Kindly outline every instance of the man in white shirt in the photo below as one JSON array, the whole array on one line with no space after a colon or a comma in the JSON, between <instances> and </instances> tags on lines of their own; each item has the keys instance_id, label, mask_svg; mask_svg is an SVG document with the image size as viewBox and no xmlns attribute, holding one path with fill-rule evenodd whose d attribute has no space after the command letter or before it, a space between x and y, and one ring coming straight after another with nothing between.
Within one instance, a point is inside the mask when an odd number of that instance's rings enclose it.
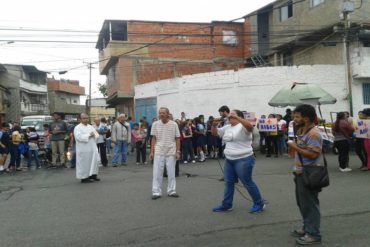
<instances>
[{"instance_id":1,"label":"man in white shirt","mask_svg":"<svg viewBox=\"0 0 370 247\"><path fill-rule=\"evenodd\" d=\"M176 160L180 160L180 134L178 126L174 121L170 120L170 116L169 109L162 106L159 110L159 114L160 120L153 123L151 130L152 139L151 144L150 160L154 160L153 169L152 200L156 200L162 196L161 185L162 187L164 164L166 164L168 177L167 196L176 198L180 196L176 192L175 168Z\"/></svg>"}]
</instances>

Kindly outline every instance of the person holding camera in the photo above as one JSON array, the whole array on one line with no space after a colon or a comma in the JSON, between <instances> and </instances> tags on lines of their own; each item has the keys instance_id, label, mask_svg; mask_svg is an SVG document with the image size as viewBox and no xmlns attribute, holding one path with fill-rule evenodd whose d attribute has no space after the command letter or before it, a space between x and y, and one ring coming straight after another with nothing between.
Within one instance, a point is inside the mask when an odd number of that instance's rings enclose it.
<instances>
[{"instance_id":1,"label":"person holding camera","mask_svg":"<svg viewBox=\"0 0 370 247\"><path fill-rule=\"evenodd\" d=\"M252 137L253 125L248 120L244 119L243 113L239 110L232 110L229 115L229 124L217 129L218 123L221 119L215 119L211 130L213 135L217 135L222 138L222 140L225 144L224 154L226 158L224 164L224 182L225 186L224 191L224 197L221 204L213 208L213 212L223 212L232 210L235 185L235 182L239 179L243 184L247 190L253 201L253 205L248 212L253 213L259 213L263 211L265 207L265 203L261 196L260 192L252 177L253 168L255 164L255 158L252 146Z\"/></svg>"}]
</instances>

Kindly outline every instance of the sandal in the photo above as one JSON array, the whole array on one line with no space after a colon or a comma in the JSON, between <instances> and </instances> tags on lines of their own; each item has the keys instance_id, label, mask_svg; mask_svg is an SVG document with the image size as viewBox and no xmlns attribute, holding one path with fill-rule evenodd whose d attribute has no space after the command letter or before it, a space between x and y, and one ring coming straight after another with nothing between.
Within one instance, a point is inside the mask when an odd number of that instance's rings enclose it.
<instances>
[{"instance_id":1,"label":"sandal","mask_svg":"<svg viewBox=\"0 0 370 247\"><path fill-rule=\"evenodd\" d=\"M308 245L317 244L321 244L321 238L317 237L313 237L307 234L303 235L305 236L296 239L296 243L300 245Z\"/></svg>"},{"instance_id":2,"label":"sandal","mask_svg":"<svg viewBox=\"0 0 370 247\"><path fill-rule=\"evenodd\" d=\"M298 237L303 237L305 235L305 231L302 229L297 229L299 230L294 230L291 232L291 236L296 237L300 238Z\"/></svg>"}]
</instances>

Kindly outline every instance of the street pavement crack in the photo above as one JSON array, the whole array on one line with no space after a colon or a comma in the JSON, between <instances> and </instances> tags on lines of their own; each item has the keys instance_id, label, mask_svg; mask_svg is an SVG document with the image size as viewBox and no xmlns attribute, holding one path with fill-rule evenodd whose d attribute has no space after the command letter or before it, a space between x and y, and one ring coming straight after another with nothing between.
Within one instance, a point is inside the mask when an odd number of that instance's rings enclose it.
<instances>
[{"instance_id":1,"label":"street pavement crack","mask_svg":"<svg viewBox=\"0 0 370 247\"><path fill-rule=\"evenodd\" d=\"M15 194L16 193L23 190L24 189L20 186L15 186L17 187L6 187L0 188L0 200L3 201L7 201L12 198Z\"/></svg>"}]
</instances>

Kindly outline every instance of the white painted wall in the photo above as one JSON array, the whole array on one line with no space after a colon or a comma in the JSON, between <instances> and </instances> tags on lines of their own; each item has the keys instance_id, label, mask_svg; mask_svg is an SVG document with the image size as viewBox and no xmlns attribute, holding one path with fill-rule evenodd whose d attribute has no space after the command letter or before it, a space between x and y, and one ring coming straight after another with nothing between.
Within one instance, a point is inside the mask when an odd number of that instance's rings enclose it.
<instances>
[{"instance_id":1,"label":"white painted wall","mask_svg":"<svg viewBox=\"0 0 370 247\"><path fill-rule=\"evenodd\" d=\"M333 105L326 105L322 106L324 118L330 120L330 112L344 111L348 111L349 107L348 103L345 99L347 93L346 84L345 67L342 65L306 65L302 66L267 67L242 69L238 71L224 71L199 74L166 80L158 81L141 85L135 86L135 99L157 97L157 107L163 106L168 107L175 118L179 118L181 112L184 111L189 119L203 113L207 118L209 115L218 116L218 108L223 105L227 105L232 109L237 109L255 112L258 117L262 114L277 113L285 114L285 108L275 108L268 105L268 102L283 86L290 85L294 82L301 82L318 84L325 90L337 98L337 103Z\"/></svg>"}]
</instances>

